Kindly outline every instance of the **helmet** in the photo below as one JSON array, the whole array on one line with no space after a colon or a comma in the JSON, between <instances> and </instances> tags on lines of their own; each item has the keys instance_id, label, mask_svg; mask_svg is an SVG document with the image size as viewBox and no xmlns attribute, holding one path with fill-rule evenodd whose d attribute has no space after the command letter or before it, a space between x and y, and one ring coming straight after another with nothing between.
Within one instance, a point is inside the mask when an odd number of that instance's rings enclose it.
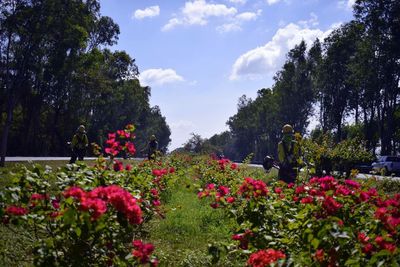
<instances>
[{"instance_id":1,"label":"helmet","mask_svg":"<svg viewBox=\"0 0 400 267\"><path fill-rule=\"evenodd\" d=\"M291 125L287 124L283 126L282 131L283 134L289 134L294 132L293 127Z\"/></svg>"},{"instance_id":2,"label":"helmet","mask_svg":"<svg viewBox=\"0 0 400 267\"><path fill-rule=\"evenodd\" d=\"M82 133L86 133L85 128L85 126L84 125L80 125L77 130L77 132Z\"/></svg>"},{"instance_id":3,"label":"helmet","mask_svg":"<svg viewBox=\"0 0 400 267\"><path fill-rule=\"evenodd\" d=\"M151 135L150 138L151 142L152 141L156 140L156 136L155 135Z\"/></svg>"}]
</instances>

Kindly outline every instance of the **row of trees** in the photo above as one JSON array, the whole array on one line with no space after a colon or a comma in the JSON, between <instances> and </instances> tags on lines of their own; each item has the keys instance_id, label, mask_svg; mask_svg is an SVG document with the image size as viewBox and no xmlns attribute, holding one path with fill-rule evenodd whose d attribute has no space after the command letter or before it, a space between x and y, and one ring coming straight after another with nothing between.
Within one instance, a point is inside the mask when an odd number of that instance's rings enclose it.
<instances>
[{"instance_id":1,"label":"row of trees","mask_svg":"<svg viewBox=\"0 0 400 267\"><path fill-rule=\"evenodd\" d=\"M287 123L292 124L297 132L305 134L311 117L316 114L319 119L319 127L314 130L313 137L318 133L332 133L336 142L346 139L349 135L359 137L365 140L366 149L374 153L379 146L381 154L395 154L400 152L400 90L399 86L400 70L400 2L391 0L357 0L354 6L354 20L337 28L322 42L317 39L309 49L304 41L291 50L283 67L274 77L275 82L272 88L260 89L255 100L242 96L239 100L237 113L228 120L229 131L202 141L207 145L231 158L241 160L253 152L257 161L267 154L276 155L277 144L281 136L281 127ZM353 125L349 126L344 122L350 119Z\"/></svg>"},{"instance_id":2,"label":"row of trees","mask_svg":"<svg viewBox=\"0 0 400 267\"><path fill-rule=\"evenodd\" d=\"M106 49L118 41L119 27L110 17L101 16L99 0L2 0L0 4L0 113L1 153L3 160L7 150L9 155L57 155L66 154L68 149L67 144L79 124L84 124L87 128L90 141L101 143L107 132L124 127L128 122L137 125L137 145L140 151L145 146L149 135L154 134L159 138L160 147L165 149L169 143L170 130L158 107L149 107L150 88L141 86L137 78L138 70L134 60L124 51L113 51Z\"/></svg>"}]
</instances>

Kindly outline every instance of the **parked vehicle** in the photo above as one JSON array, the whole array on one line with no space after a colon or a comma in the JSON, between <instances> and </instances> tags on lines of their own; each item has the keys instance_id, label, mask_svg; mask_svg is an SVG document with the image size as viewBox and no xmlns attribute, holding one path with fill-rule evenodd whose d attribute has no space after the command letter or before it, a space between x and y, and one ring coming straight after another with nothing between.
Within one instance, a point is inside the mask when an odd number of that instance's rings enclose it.
<instances>
[{"instance_id":1,"label":"parked vehicle","mask_svg":"<svg viewBox=\"0 0 400 267\"><path fill-rule=\"evenodd\" d=\"M373 163L372 164L372 170L383 175L388 175L392 173L400 173L400 157L394 156L382 156L377 159L379 160Z\"/></svg>"}]
</instances>

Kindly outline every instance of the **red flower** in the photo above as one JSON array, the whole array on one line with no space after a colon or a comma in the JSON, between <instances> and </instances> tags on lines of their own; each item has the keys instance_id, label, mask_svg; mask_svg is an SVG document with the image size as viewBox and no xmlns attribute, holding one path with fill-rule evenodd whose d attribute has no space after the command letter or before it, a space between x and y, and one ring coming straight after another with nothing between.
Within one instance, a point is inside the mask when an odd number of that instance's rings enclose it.
<instances>
[{"instance_id":1,"label":"red flower","mask_svg":"<svg viewBox=\"0 0 400 267\"><path fill-rule=\"evenodd\" d=\"M215 184L207 184L206 187L206 189L211 190L215 189Z\"/></svg>"},{"instance_id":2,"label":"red flower","mask_svg":"<svg viewBox=\"0 0 400 267\"><path fill-rule=\"evenodd\" d=\"M169 169L169 173L174 173L175 172L175 168L174 167L170 167Z\"/></svg>"},{"instance_id":3,"label":"red flower","mask_svg":"<svg viewBox=\"0 0 400 267\"><path fill-rule=\"evenodd\" d=\"M363 244L364 244L368 243L369 239L369 237L364 233L359 233L358 236L358 240Z\"/></svg>"},{"instance_id":4,"label":"red flower","mask_svg":"<svg viewBox=\"0 0 400 267\"><path fill-rule=\"evenodd\" d=\"M235 198L233 197L227 197L226 201L229 203L233 203L235 200Z\"/></svg>"},{"instance_id":5,"label":"red flower","mask_svg":"<svg viewBox=\"0 0 400 267\"><path fill-rule=\"evenodd\" d=\"M322 204L323 208L327 211L328 214L335 214L343 205L339 203L333 198L331 196L327 196Z\"/></svg>"},{"instance_id":6,"label":"red flower","mask_svg":"<svg viewBox=\"0 0 400 267\"><path fill-rule=\"evenodd\" d=\"M241 194L247 198L254 197L265 196L268 194L268 190L265 183L261 180L256 180L249 177L247 177L240 187L238 193Z\"/></svg>"},{"instance_id":7,"label":"red flower","mask_svg":"<svg viewBox=\"0 0 400 267\"><path fill-rule=\"evenodd\" d=\"M369 243L365 245L365 247L364 245L362 249L363 253L368 254L369 254L374 251L374 248L372 244Z\"/></svg>"},{"instance_id":8,"label":"red flower","mask_svg":"<svg viewBox=\"0 0 400 267\"><path fill-rule=\"evenodd\" d=\"M314 203L313 202L313 197L310 196L306 196L308 197L303 197L305 198L301 199L301 203L306 204Z\"/></svg>"},{"instance_id":9,"label":"red flower","mask_svg":"<svg viewBox=\"0 0 400 267\"><path fill-rule=\"evenodd\" d=\"M10 206L8 206L5 211L6 211L6 213L11 215L20 216L28 214L29 210L23 207L20 207L13 205Z\"/></svg>"},{"instance_id":10,"label":"red flower","mask_svg":"<svg viewBox=\"0 0 400 267\"><path fill-rule=\"evenodd\" d=\"M298 194L305 193L305 187L303 186L299 186L295 188L295 193Z\"/></svg>"},{"instance_id":11,"label":"red flower","mask_svg":"<svg viewBox=\"0 0 400 267\"><path fill-rule=\"evenodd\" d=\"M236 170L238 166L236 163L232 163L230 167L232 170Z\"/></svg>"},{"instance_id":12,"label":"red flower","mask_svg":"<svg viewBox=\"0 0 400 267\"><path fill-rule=\"evenodd\" d=\"M115 139L116 138L116 134L114 133L109 133L108 135L108 139Z\"/></svg>"},{"instance_id":13,"label":"red flower","mask_svg":"<svg viewBox=\"0 0 400 267\"><path fill-rule=\"evenodd\" d=\"M218 191L221 197L225 196L225 195L229 194L230 190L228 187L223 186L219 186L218 189Z\"/></svg>"},{"instance_id":14,"label":"red flower","mask_svg":"<svg viewBox=\"0 0 400 267\"><path fill-rule=\"evenodd\" d=\"M154 169L153 171L152 169L152 174L158 177L160 177L168 173L169 172L165 169Z\"/></svg>"},{"instance_id":15,"label":"red flower","mask_svg":"<svg viewBox=\"0 0 400 267\"><path fill-rule=\"evenodd\" d=\"M49 198L49 196L45 194L39 194L36 193L32 194L30 199L31 201L40 200L44 200Z\"/></svg>"},{"instance_id":16,"label":"red flower","mask_svg":"<svg viewBox=\"0 0 400 267\"><path fill-rule=\"evenodd\" d=\"M215 209L219 207L219 204L217 203L211 203L210 206Z\"/></svg>"},{"instance_id":17,"label":"red flower","mask_svg":"<svg viewBox=\"0 0 400 267\"><path fill-rule=\"evenodd\" d=\"M132 170L132 165L131 164L127 164L125 167L125 170L129 171Z\"/></svg>"},{"instance_id":18,"label":"red flower","mask_svg":"<svg viewBox=\"0 0 400 267\"><path fill-rule=\"evenodd\" d=\"M282 189L280 187L276 187L274 190L275 193L278 194L282 193Z\"/></svg>"},{"instance_id":19,"label":"red flower","mask_svg":"<svg viewBox=\"0 0 400 267\"><path fill-rule=\"evenodd\" d=\"M52 205L54 209L59 209L60 207L60 200L58 199L53 199L51 202Z\"/></svg>"},{"instance_id":20,"label":"red flower","mask_svg":"<svg viewBox=\"0 0 400 267\"><path fill-rule=\"evenodd\" d=\"M370 196L367 192L361 192L360 195L360 200L363 202L365 202L369 200Z\"/></svg>"},{"instance_id":21,"label":"red flower","mask_svg":"<svg viewBox=\"0 0 400 267\"><path fill-rule=\"evenodd\" d=\"M356 189L360 188L360 184L358 182L351 180L345 180L345 184L348 186L352 187Z\"/></svg>"},{"instance_id":22,"label":"red flower","mask_svg":"<svg viewBox=\"0 0 400 267\"><path fill-rule=\"evenodd\" d=\"M157 200L153 200L152 202L154 206L160 206L161 204L160 200L156 199Z\"/></svg>"},{"instance_id":23,"label":"red flower","mask_svg":"<svg viewBox=\"0 0 400 267\"><path fill-rule=\"evenodd\" d=\"M320 249L316 251L314 255L315 259L319 262L323 262L324 260L324 250L322 249Z\"/></svg>"},{"instance_id":24,"label":"red flower","mask_svg":"<svg viewBox=\"0 0 400 267\"><path fill-rule=\"evenodd\" d=\"M150 243L146 244L144 243L140 240L134 240L132 243L134 247L134 250L132 251L132 255L140 261L140 263L145 264L150 262L150 256L153 252L154 250L154 246Z\"/></svg>"},{"instance_id":25,"label":"red flower","mask_svg":"<svg viewBox=\"0 0 400 267\"><path fill-rule=\"evenodd\" d=\"M266 250L260 250L252 254L247 262L249 266L256 267L261 267L268 266L272 263L276 263L279 259L283 259L287 256L280 251L272 249L268 249Z\"/></svg>"},{"instance_id":26,"label":"red flower","mask_svg":"<svg viewBox=\"0 0 400 267\"><path fill-rule=\"evenodd\" d=\"M115 160L113 167L114 171L122 171L124 169L123 164L121 161Z\"/></svg>"},{"instance_id":27,"label":"red flower","mask_svg":"<svg viewBox=\"0 0 400 267\"><path fill-rule=\"evenodd\" d=\"M73 197L77 199L81 199L85 194L84 190L79 187L74 186L69 188L63 193L65 199L66 198Z\"/></svg>"},{"instance_id":28,"label":"red flower","mask_svg":"<svg viewBox=\"0 0 400 267\"><path fill-rule=\"evenodd\" d=\"M135 154L136 150L133 143L131 142L127 142L125 145L125 146L127 150L131 155Z\"/></svg>"}]
</instances>

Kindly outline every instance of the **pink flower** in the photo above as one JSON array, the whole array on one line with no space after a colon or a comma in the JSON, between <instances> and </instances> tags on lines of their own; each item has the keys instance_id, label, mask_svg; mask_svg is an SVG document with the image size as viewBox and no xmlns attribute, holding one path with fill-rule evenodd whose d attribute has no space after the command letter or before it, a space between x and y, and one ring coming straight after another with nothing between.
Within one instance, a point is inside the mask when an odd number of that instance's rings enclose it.
<instances>
[{"instance_id":1,"label":"pink flower","mask_svg":"<svg viewBox=\"0 0 400 267\"><path fill-rule=\"evenodd\" d=\"M160 200L156 199L157 200L153 200L152 202L154 206L160 206L161 204Z\"/></svg>"}]
</instances>

